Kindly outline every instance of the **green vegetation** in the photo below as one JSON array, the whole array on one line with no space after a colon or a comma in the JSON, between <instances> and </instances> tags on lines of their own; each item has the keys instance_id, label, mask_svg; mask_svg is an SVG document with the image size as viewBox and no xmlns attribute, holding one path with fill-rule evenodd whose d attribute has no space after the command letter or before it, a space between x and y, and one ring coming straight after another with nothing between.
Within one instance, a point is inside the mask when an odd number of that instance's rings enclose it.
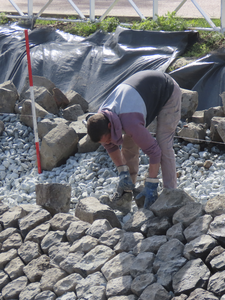
<instances>
[{"instance_id":1,"label":"green vegetation","mask_svg":"<svg viewBox=\"0 0 225 300\"><path fill-rule=\"evenodd\" d=\"M72 34L86 37L92 34L98 30L102 30L104 32L114 32L118 25L135 30L164 31L182 31L196 28L210 28L210 26L205 19L201 18L197 19L185 19L176 16L175 12L169 13L169 12L164 16L158 16L157 21L150 18L142 21L129 21L129 24L120 23L119 19L114 17L106 17L103 21L94 23L90 22L69 22L40 20L36 20L35 27L46 26L50 26ZM194 57L198 58L218 49L225 46L225 39L223 34L215 31L204 31L198 29L199 35L199 40L191 48L186 51L183 56L190 57ZM9 22L9 20L4 13L0 13L0 25ZM214 24L218 27L220 26L220 19L213 19ZM69 16L73 20L77 18L76 16Z\"/></svg>"},{"instance_id":2,"label":"green vegetation","mask_svg":"<svg viewBox=\"0 0 225 300\"><path fill-rule=\"evenodd\" d=\"M5 24L9 22L9 20L6 16L5 13L0 13L0 24Z\"/></svg>"},{"instance_id":3,"label":"green vegetation","mask_svg":"<svg viewBox=\"0 0 225 300\"><path fill-rule=\"evenodd\" d=\"M100 22L91 23L90 21L86 23L80 22L73 23L69 25L65 26L64 31L72 34L86 37L92 34L98 30L102 30L104 32L114 32L120 23L118 19L114 17L109 17Z\"/></svg>"},{"instance_id":4,"label":"green vegetation","mask_svg":"<svg viewBox=\"0 0 225 300\"><path fill-rule=\"evenodd\" d=\"M51 26L55 27L58 23L57 21L49 20L42 20L36 19L35 23L37 27L42 26Z\"/></svg>"},{"instance_id":5,"label":"green vegetation","mask_svg":"<svg viewBox=\"0 0 225 300\"><path fill-rule=\"evenodd\" d=\"M158 15L157 20L148 19L140 22L134 22L132 26L131 27L132 29L141 30L162 31L160 30L167 31L182 31L188 29L188 23L186 19L180 18L175 16L175 12L171 12L173 13L169 13L165 16L159 16Z\"/></svg>"},{"instance_id":6,"label":"green vegetation","mask_svg":"<svg viewBox=\"0 0 225 300\"><path fill-rule=\"evenodd\" d=\"M224 35L218 32L211 32L203 31L199 31L199 41L193 45L192 46L185 54L185 56L190 57L201 57L207 54L217 50L220 48L225 46L225 42Z\"/></svg>"},{"instance_id":7,"label":"green vegetation","mask_svg":"<svg viewBox=\"0 0 225 300\"><path fill-rule=\"evenodd\" d=\"M158 16L157 20L149 19L151 18L141 21L134 21L127 25L120 25L134 30L165 31L181 31L193 29L196 27L201 28L209 28L210 26L205 19L186 19L177 17L173 11L165 16ZM191 48L187 50L184 56L191 57L195 57L199 58L211 52L216 50L221 47L225 46L225 41L224 36L222 33L214 31L208 31L198 30L199 34L199 38L198 42L194 44ZM88 36L93 33L97 30L101 30L105 32L114 32L120 23L118 19L114 17L109 17L98 23L90 23L92 22L84 23L75 23L65 24L62 30L63 30L72 34L84 36ZM220 26L220 19L213 19L214 24L218 27Z\"/></svg>"},{"instance_id":8,"label":"green vegetation","mask_svg":"<svg viewBox=\"0 0 225 300\"><path fill-rule=\"evenodd\" d=\"M73 23L73 26L69 27L69 29L66 25L64 31L72 34L86 37L101 29L100 27L100 23L94 23L88 22L86 23L80 22L76 23Z\"/></svg>"}]
</instances>

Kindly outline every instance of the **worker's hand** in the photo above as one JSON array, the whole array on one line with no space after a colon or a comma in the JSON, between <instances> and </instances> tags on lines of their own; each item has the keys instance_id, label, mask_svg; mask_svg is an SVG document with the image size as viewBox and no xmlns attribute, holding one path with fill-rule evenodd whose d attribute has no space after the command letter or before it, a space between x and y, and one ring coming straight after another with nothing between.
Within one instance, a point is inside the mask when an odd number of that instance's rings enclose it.
<instances>
[{"instance_id":1,"label":"worker's hand","mask_svg":"<svg viewBox=\"0 0 225 300\"><path fill-rule=\"evenodd\" d=\"M119 175L119 183L117 188L117 192L121 197L123 193L124 192L130 192L134 189L135 185L133 183L130 175L128 166L124 165L117 167Z\"/></svg>"},{"instance_id":2,"label":"worker's hand","mask_svg":"<svg viewBox=\"0 0 225 300\"><path fill-rule=\"evenodd\" d=\"M145 197L144 208L148 209L157 199L158 197L157 189L159 180L155 178L147 178L145 184L145 186L141 193L139 193L136 197L136 199L140 199L143 195Z\"/></svg>"}]
</instances>

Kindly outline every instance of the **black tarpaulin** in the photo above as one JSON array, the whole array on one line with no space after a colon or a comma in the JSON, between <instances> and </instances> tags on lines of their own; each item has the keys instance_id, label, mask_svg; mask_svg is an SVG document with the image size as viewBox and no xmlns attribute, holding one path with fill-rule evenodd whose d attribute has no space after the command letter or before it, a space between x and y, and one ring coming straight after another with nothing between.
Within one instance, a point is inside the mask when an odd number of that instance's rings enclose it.
<instances>
[{"instance_id":1,"label":"black tarpaulin","mask_svg":"<svg viewBox=\"0 0 225 300\"><path fill-rule=\"evenodd\" d=\"M202 110L217 106L222 106L222 99L220 96L225 90L225 53L218 53L216 54L210 54L196 61L181 68L170 73L170 74L178 83L181 87L190 90L197 91L198 93L199 104L198 105L197 110Z\"/></svg>"},{"instance_id":2,"label":"black tarpaulin","mask_svg":"<svg viewBox=\"0 0 225 300\"><path fill-rule=\"evenodd\" d=\"M61 91L65 93L70 90L74 90L80 94L89 102L90 111L95 112L101 104L112 90L120 83L135 72L146 69L152 69L166 71L168 67L179 55L183 54L187 47L197 40L197 32L192 31L176 32L157 32L132 30L118 27L115 33L107 34L99 31L87 38L75 36L50 28L39 28L29 31L29 37L32 68L32 74L45 77L52 81ZM0 65L1 69L0 76L0 83L11 79L20 93L24 85L25 79L28 75L25 43L24 34L24 29L15 25L0 27Z\"/></svg>"}]
</instances>

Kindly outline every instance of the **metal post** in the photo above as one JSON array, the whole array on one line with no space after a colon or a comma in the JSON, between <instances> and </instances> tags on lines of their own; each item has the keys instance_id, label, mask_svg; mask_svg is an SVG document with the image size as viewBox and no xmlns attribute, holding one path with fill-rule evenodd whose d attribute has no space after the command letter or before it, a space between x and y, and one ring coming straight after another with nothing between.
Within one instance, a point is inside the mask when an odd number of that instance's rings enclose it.
<instances>
[{"instance_id":1,"label":"metal post","mask_svg":"<svg viewBox=\"0 0 225 300\"><path fill-rule=\"evenodd\" d=\"M44 6L39 12L36 16L37 19L49 5L49 3L50 5L53 0L48 0L48 1Z\"/></svg>"},{"instance_id":2,"label":"metal post","mask_svg":"<svg viewBox=\"0 0 225 300\"><path fill-rule=\"evenodd\" d=\"M203 16L209 24L213 29L216 29L216 27L214 23L212 22L210 18L203 10L195 0L191 0L192 2Z\"/></svg>"},{"instance_id":3,"label":"metal post","mask_svg":"<svg viewBox=\"0 0 225 300\"><path fill-rule=\"evenodd\" d=\"M82 13L74 3L72 0L67 0L76 11L79 15L81 18L81 19L85 19L85 17Z\"/></svg>"},{"instance_id":4,"label":"metal post","mask_svg":"<svg viewBox=\"0 0 225 300\"><path fill-rule=\"evenodd\" d=\"M129 2L143 21L143 18L145 20L146 19L142 13L140 11L136 5L132 0L128 0Z\"/></svg>"},{"instance_id":5,"label":"metal post","mask_svg":"<svg viewBox=\"0 0 225 300\"><path fill-rule=\"evenodd\" d=\"M211 27L212 28L201 28L195 27L194 29L198 30L213 31L211 30L223 32L223 29L219 28L221 27L216 27L216 26L212 21L210 18L204 11L197 2L196 0L191 0L192 2L196 7L205 19L208 22ZM224 17L222 17L222 14L223 9L222 6L225 6L225 0L221 0L221 22L222 24L222 18L225 22L225 11L224 13ZM183 5L187 0L182 0L182 1L174 11L177 12ZM222 5L223 2L224 5Z\"/></svg>"},{"instance_id":6,"label":"metal post","mask_svg":"<svg viewBox=\"0 0 225 300\"><path fill-rule=\"evenodd\" d=\"M225 0L221 0L221 29L223 33L225 30Z\"/></svg>"},{"instance_id":7,"label":"metal post","mask_svg":"<svg viewBox=\"0 0 225 300\"><path fill-rule=\"evenodd\" d=\"M183 0L174 11L177 12L184 4L187 0Z\"/></svg>"},{"instance_id":8,"label":"metal post","mask_svg":"<svg viewBox=\"0 0 225 300\"><path fill-rule=\"evenodd\" d=\"M24 16L24 14L14 2L13 0L9 0L11 4L12 4L19 14L20 16Z\"/></svg>"},{"instance_id":9,"label":"metal post","mask_svg":"<svg viewBox=\"0 0 225 300\"><path fill-rule=\"evenodd\" d=\"M154 21L157 20L158 10L158 0L153 0L153 19Z\"/></svg>"},{"instance_id":10,"label":"metal post","mask_svg":"<svg viewBox=\"0 0 225 300\"><path fill-rule=\"evenodd\" d=\"M108 14L113 8L115 5L119 0L114 0L114 1L110 6L100 18L99 21L101 22Z\"/></svg>"},{"instance_id":11,"label":"metal post","mask_svg":"<svg viewBox=\"0 0 225 300\"><path fill-rule=\"evenodd\" d=\"M90 21L93 22L95 21L95 0L90 0Z\"/></svg>"},{"instance_id":12,"label":"metal post","mask_svg":"<svg viewBox=\"0 0 225 300\"><path fill-rule=\"evenodd\" d=\"M28 2L28 16L31 20L33 17L33 0L27 0Z\"/></svg>"}]
</instances>

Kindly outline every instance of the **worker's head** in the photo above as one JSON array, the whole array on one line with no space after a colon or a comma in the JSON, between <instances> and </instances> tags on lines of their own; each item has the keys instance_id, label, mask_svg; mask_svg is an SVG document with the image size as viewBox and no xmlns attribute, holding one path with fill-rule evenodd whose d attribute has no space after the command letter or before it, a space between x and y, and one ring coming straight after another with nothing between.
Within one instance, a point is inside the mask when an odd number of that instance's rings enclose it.
<instances>
[{"instance_id":1,"label":"worker's head","mask_svg":"<svg viewBox=\"0 0 225 300\"><path fill-rule=\"evenodd\" d=\"M111 124L108 119L108 118L103 115L102 113L97 113L88 118L87 123L87 132L93 142L98 142L108 144L111 142Z\"/></svg>"}]
</instances>

